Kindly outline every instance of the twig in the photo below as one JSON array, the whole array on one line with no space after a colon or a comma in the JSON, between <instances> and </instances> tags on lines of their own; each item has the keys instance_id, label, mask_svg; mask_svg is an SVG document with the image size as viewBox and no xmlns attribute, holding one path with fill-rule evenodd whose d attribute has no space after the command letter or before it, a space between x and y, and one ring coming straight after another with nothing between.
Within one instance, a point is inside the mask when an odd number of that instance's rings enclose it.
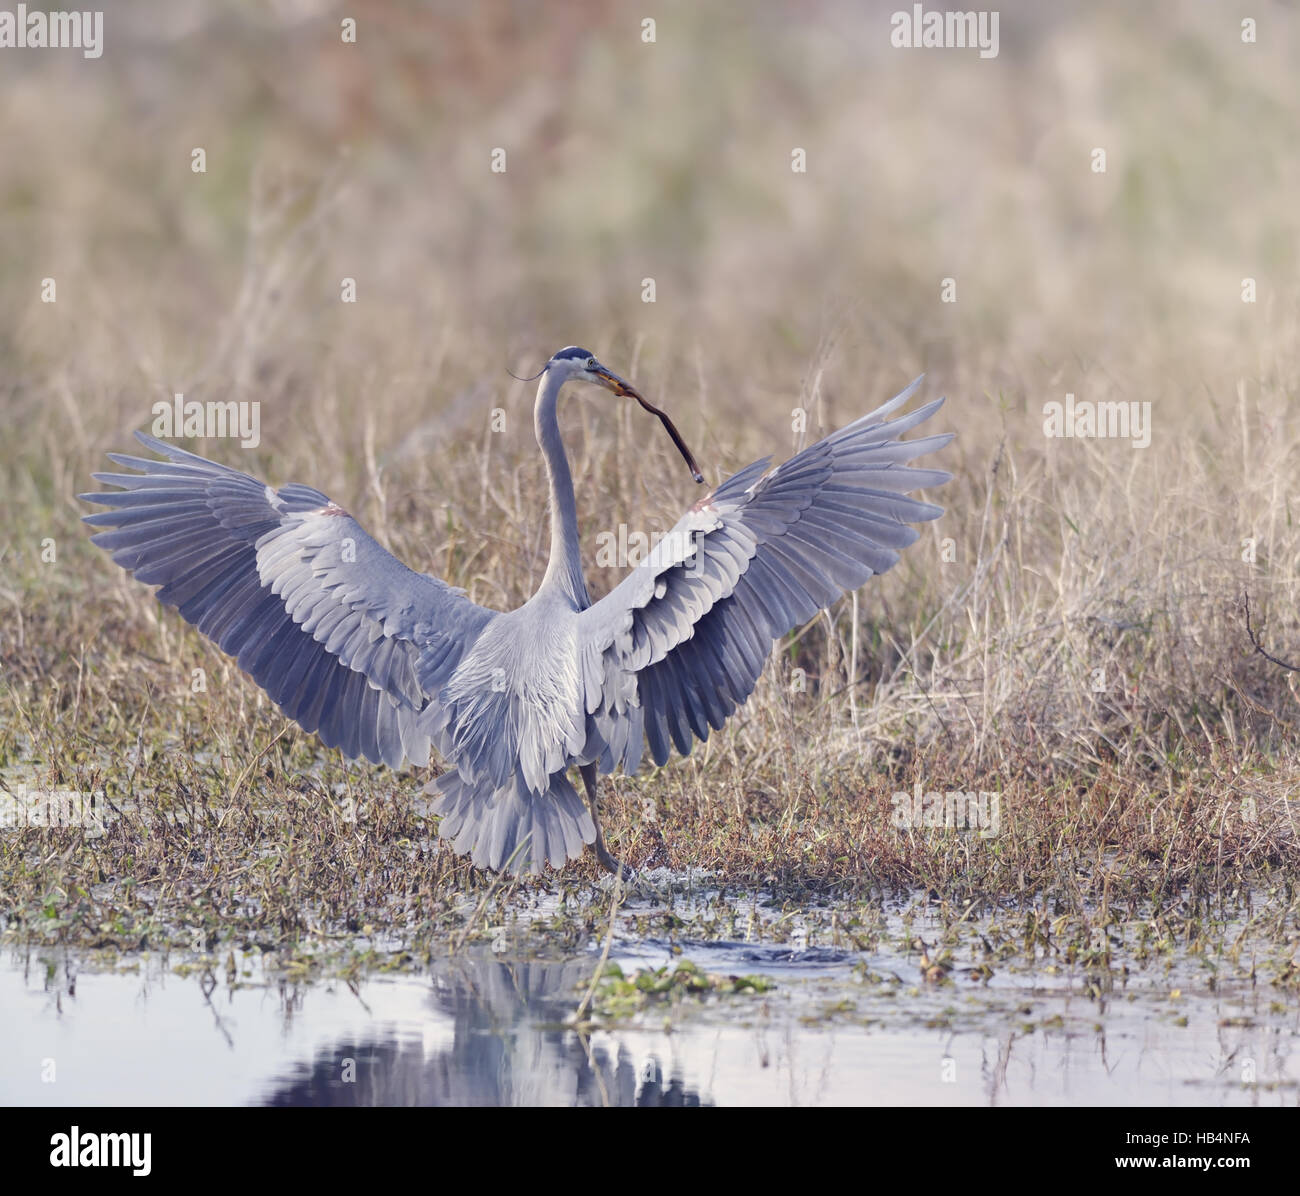
<instances>
[{"instance_id":1,"label":"twig","mask_svg":"<svg viewBox=\"0 0 1300 1196\"><path fill-rule=\"evenodd\" d=\"M616 874L610 913L609 927L601 955L589 986L573 1017L574 1024L580 1023L593 997L598 984L603 974L610 952L615 931L617 910L624 894L622 875Z\"/></svg>"},{"instance_id":2,"label":"twig","mask_svg":"<svg viewBox=\"0 0 1300 1196\"><path fill-rule=\"evenodd\" d=\"M1248 591L1243 591L1246 627L1247 633L1256 651L1271 662L1289 671L1300 672L1300 667L1286 662L1271 654L1262 646L1251 625L1250 614L1249 595Z\"/></svg>"},{"instance_id":3,"label":"twig","mask_svg":"<svg viewBox=\"0 0 1300 1196\"><path fill-rule=\"evenodd\" d=\"M232 805L236 796L253 769L257 764L283 736L294 727L294 723L287 721L277 735L258 752L245 768L236 781L229 794L229 800Z\"/></svg>"},{"instance_id":4,"label":"twig","mask_svg":"<svg viewBox=\"0 0 1300 1196\"><path fill-rule=\"evenodd\" d=\"M450 949L449 954L455 955L465 944L490 900L505 881L519 855L531 841L531 831L516 847L501 869L497 871L470 919L466 924L456 942Z\"/></svg>"}]
</instances>

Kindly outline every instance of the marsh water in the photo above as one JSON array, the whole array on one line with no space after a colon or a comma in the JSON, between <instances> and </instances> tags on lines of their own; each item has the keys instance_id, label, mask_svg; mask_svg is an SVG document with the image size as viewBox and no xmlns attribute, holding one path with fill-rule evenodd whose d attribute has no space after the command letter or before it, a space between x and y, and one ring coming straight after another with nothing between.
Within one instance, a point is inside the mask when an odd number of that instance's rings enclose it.
<instances>
[{"instance_id":1,"label":"marsh water","mask_svg":"<svg viewBox=\"0 0 1300 1196\"><path fill-rule=\"evenodd\" d=\"M799 933L781 943L593 936L586 949L563 958L521 951L519 938L475 943L420 968L353 978L295 978L256 953L235 954L209 968L154 954L101 958L49 948L10 948L0 956L0 1103L23 1105L755 1105L1295 1105L1300 1094L1300 1005L1254 966L1208 966L1203 958L1166 954L1148 966L1115 968L1103 984L1095 970L1030 959L979 970L978 953L957 951L943 975L927 969L921 946L906 940L928 928L909 921L904 934L880 937L870 949L805 941ZM662 990L679 968L718 986L639 996L633 977L659 977Z\"/></svg>"}]
</instances>

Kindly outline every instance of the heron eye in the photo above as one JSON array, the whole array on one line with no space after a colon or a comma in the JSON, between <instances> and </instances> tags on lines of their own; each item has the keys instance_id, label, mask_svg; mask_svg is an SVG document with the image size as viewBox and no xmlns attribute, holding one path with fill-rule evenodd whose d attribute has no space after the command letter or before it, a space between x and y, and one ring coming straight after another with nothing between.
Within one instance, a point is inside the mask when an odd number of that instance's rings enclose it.
<instances>
[{"instance_id":1,"label":"heron eye","mask_svg":"<svg viewBox=\"0 0 1300 1196\"><path fill-rule=\"evenodd\" d=\"M596 359L593 357L588 360L586 368L589 370L594 370L596 366Z\"/></svg>"}]
</instances>

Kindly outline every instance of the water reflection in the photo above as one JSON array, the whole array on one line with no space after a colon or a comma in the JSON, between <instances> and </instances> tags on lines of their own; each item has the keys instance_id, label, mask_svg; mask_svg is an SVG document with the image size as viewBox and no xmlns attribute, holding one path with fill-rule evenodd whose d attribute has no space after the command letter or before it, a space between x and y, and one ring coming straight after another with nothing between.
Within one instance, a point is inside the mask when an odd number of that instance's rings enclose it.
<instances>
[{"instance_id":1,"label":"water reflection","mask_svg":"<svg viewBox=\"0 0 1300 1196\"><path fill-rule=\"evenodd\" d=\"M1287 991L1220 975L1213 988L1197 981L1204 962L1192 956L1133 974L1109 993L1083 970L1003 966L987 984L961 974L947 985L922 982L913 956L883 953L871 956L743 943L658 942L640 938L614 951L624 968L675 966L683 958L721 975L762 973L777 983L771 993L684 999L582 1036L566 1024L598 966L594 953L567 961L501 960L486 949L438 962L426 973L370 976L353 985L341 980L295 981L276 968L263 975L256 954L243 957L224 981L181 960L146 955L122 959L112 972L59 950L31 949L0 957L0 1104L27 1105L703 1105L1295 1105L1300 1094L1300 1022Z\"/></svg>"},{"instance_id":2,"label":"water reflection","mask_svg":"<svg viewBox=\"0 0 1300 1196\"><path fill-rule=\"evenodd\" d=\"M709 1104L678 1075L665 1076L661 1062L652 1055L639 1069L624 1042L612 1054L560 1024L571 1014L592 974L592 961L550 962L510 962L471 958L443 964L434 981L430 1007L450 1020L431 1035L417 1027L390 1027L374 1035L346 1036L292 1067L274 1081L261 1103L278 1106L472 1105L479 1106L524 1105L691 1107Z\"/></svg>"}]
</instances>

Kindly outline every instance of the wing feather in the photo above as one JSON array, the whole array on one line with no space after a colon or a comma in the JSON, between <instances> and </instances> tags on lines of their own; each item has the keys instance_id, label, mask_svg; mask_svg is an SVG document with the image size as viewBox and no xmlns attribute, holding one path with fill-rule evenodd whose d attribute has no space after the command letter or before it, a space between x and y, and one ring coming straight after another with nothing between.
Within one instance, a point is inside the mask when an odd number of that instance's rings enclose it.
<instances>
[{"instance_id":1,"label":"wing feather","mask_svg":"<svg viewBox=\"0 0 1300 1196\"><path fill-rule=\"evenodd\" d=\"M95 480L118 488L82 495L81 499L109 508L84 517L99 532L91 539L142 582L160 587L156 595L238 661L288 716L346 754L399 766L406 759L426 763L430 746L429 705L436 700L437 685L493 616L438 579L407 569L319 490L293 483L276 490L240 472L140 433L136 437L159 457L110 454L112 462L134 472L97 472Z\"/></svg>"},{"instance_id":2,"label":"wing feather","mask_svg":"<svg viewBox=\"0 0 1300 1196\"><path fill-rule=\"evenodd\" d=\"M634 771L645 747L657 765L667 761L670 744L686 755L750 696L775 641L844 593L892 566L919 534L910 524L938 518L943 508L907 496L908 491L940 485L951 478L945 471L912 467L909 462L950 442L950 433L899 440L939 410L942 398L891 419L921 383L919 378L890 402L812 445L767 474L768 458L743 468L690 510L658 547L609 594L580 615L580 650L593 664L582 667L589 751L599 747L600 768Z\"/></svg>"}]
</instances>

